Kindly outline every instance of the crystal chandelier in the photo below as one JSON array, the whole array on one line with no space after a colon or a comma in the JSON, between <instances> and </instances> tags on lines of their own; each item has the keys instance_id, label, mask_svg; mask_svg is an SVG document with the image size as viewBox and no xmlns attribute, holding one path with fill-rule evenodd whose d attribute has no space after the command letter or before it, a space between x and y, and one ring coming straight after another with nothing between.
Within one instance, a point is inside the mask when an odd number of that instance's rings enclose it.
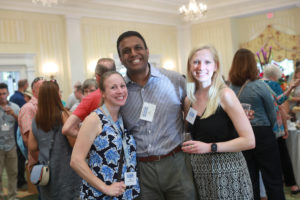
<instances>
[{"instance_id":1,"label":"crystal chandelier","mask_svg":"<svg viewBox=\"0 0 300 200\"><path fill-rule=\"evenodd\" d=\"M38 4L40 1L44 7L45 6L51 7L52 4L57 4L58 2L58 0L33 0L31 1L35 4Z\"/></svg>"},{"instance_id":2,"label":"crystal chandelier","mask_svg":"<svg viewBox=\"0 0 300 200\"><path fill-rule=\"evenodd\" d=\"M180 14L183 16L184 20L188 21L192 21L197 20L206 15L207 11L207 5L201 2L199 3L195 0L190 0L188 5L182 5L179 9Z\"/></svg>"}]
</instances>

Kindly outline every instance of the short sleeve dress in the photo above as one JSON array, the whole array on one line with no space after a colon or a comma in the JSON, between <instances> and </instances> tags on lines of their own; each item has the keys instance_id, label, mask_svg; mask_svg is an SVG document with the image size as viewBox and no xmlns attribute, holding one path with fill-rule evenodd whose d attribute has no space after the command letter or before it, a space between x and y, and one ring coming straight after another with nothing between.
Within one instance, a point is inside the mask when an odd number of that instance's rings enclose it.
<instances>
[{"instance_id":1,"label":"short sleeve dress","mask_svg":"<svg viewBox=\"0 0 300 200\"><path fill-rule=\"evenodd\" d=\"M191 154L191 163L200 200L231 200L235 199L244 200L249 200L253 199L252 185L246 162L241 152L215 152L217 153L195 154ZM209 143L223 142L238 137L231 120L221 106L216 109L216 113L204 119L199 116L197 116L193 125L189 123L188 125L188 129L191 133L193 140Z\"/></svg>"},{"instance_id":2,"label":"short sleeve dress","mask_svg":"<svg viewBox=\"0 0 300 200\"><path fill-rule=\"evenodd\" d=\"M122 179L124 182L124 176L125 172L132 172L137 171L136 151L136 144L134 139L132 135L128 133L125 128L123 135L121 135L116 131L111 123L108 119L99 108L94 111L99 117L102 124L102 131L95 139L90 149L89 154L88 164L93 173L106 184L110 186L113 182L117 182L118 177L117 176L120 163L120 158L121 152L123 148L122 141L124 135L126 143L127 148L123 151L127 151L129 156L129 163L128 167L125 160L125 156L123 156L123 165L121 181ZM114 197L108 196L94 188L83 179L80 196L81 199L122 200L130 200L139 196L140 190L139 184L131 186L127 186L124 193L118 197Z\"/></svg>"}]
</instances>

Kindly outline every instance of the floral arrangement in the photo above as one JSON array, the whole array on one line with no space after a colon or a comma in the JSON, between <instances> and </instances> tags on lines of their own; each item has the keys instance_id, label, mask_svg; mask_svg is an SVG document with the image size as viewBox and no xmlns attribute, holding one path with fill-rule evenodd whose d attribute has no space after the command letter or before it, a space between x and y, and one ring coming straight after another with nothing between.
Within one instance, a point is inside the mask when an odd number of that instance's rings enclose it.
<instances>
[{"instance_id":1,"label":"floral arrangement","mask_svg":"<svg viewBox=\"0 0 300 200\"><path fill-rule=\"evenodd\" d=\"M278 83L279 83L283 91L284 91L288 88L287 87L288 83L287 85L288 80L287 79L289 78L282 73L282 77L278 79Z\"/></svg>"},{"instance_id":2,"label":"floral arrangement","mask_svg":"<svg viewBox=\"0 0 300 200\"><path fill-rule=\"evenodd\" d=\"M265 52L263 47L259 50L261 51L256 52L256 54L258 58L259 62L261 66L261 70L263 70L263 67L268 64L269 64L272 51L272 46L270 46L269 49L269 53ZM260 54L261 52L263 60L262 58L261 60Z\"/></svg>"}]
</instances>

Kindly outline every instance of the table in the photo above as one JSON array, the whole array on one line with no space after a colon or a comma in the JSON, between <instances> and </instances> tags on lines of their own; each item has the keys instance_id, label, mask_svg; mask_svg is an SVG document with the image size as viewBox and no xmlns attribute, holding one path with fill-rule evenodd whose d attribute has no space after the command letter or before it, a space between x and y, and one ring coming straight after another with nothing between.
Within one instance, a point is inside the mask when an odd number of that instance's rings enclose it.
<instances>
[{"instance_id":1,"label":"table","mask_svg":"<svg viewBox=\"0 0 300 200\"><path fill-rule=\"evenodd\" d=\"M287 146L292 163L293 168L295 176L296 181L299 186L300 182L300 130L294 130L289 129L289 135L286 141Z\"/></svg>"}]
</instances>

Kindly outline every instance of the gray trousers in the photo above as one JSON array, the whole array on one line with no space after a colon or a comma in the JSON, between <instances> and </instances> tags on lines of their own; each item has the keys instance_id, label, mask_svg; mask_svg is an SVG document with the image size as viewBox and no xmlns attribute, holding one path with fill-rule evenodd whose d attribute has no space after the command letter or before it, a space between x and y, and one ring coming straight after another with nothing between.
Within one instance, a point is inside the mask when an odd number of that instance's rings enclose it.
<instances>
[{"instance_id":1,"label":"gray trousers","mask_svg":"<svg viewBox=\"0 0 300 200\"><path fill-rule=\"evenodd\" d=\"M16 196L17 192L17 181L18 169L17 164L18 160L17 155L16 146L9 151L6 151L0 150L0 177L2 181L2 174L5 167L6 170L8 179L8 200L14 200ZM0 183L0 190L1 194L3 190L2 186L2 182L1 180Z\"/></svg>"},{"instance_id":2,"label":"gray trousers","mask_svg":"<svg viewBox=\"0 0 300 200\"><path fill-rule=\"evenodd\" d=\"M145 200L197 200L197 193L195 188L192 174L192 170L190 162L189 155L182 152L178 152L159 161L149 162L138 162L139 178L141 190L140 199Z\"/></svg>"}]
</instances>

